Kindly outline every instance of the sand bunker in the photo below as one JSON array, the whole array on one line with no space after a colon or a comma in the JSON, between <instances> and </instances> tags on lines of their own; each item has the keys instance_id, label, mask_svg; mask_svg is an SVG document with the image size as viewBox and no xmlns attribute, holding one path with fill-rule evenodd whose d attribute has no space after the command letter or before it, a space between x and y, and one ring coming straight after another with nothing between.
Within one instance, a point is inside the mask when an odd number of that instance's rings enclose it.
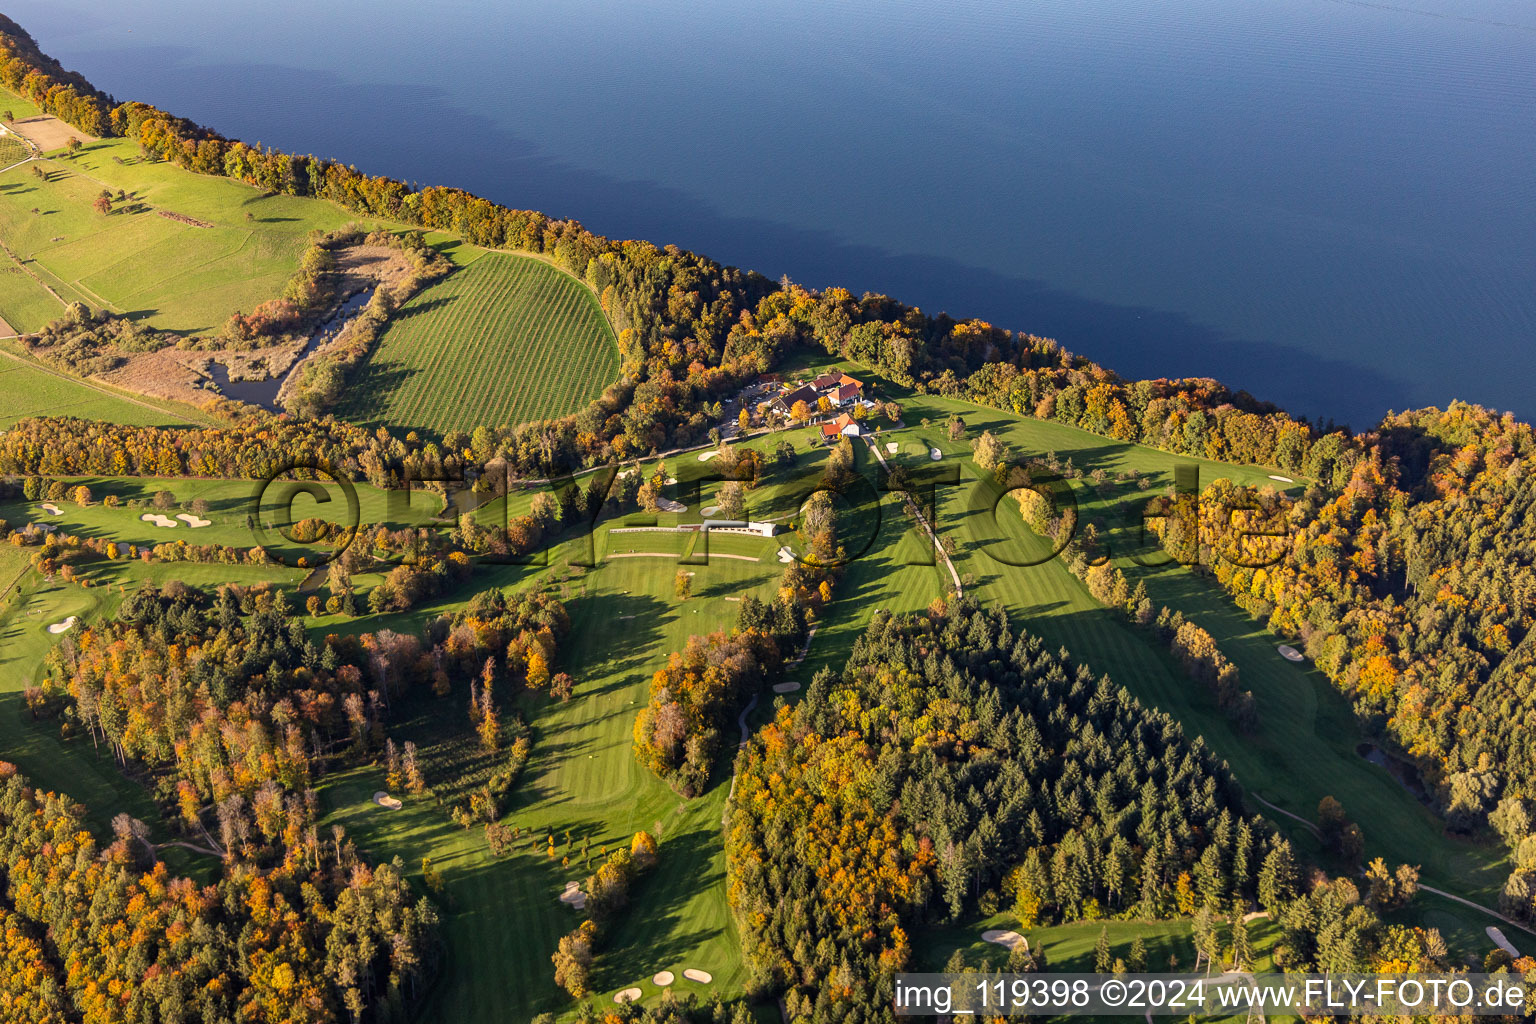
<instances>
[{"instance_id":1,"label":"sand bunker","mask_svg":"<svg viewBox=\"0 0 1536 1024\"><path fill-rule=\"evenodd\" d=\"M719 511L719 507L714 505L706 506L701 509L701 514L707 517L709 516L713 516Z\"/></svg>"},{"instance_id":2,"label":"sand bunker","mask_svg":"<svg viewBox=\"0 0 1536 1024\"><path fill-rule=\"evenodd\" d=\"M174 528L178 525L174 520L157 513L147 513L140 516L140 521L150 522L158 527L167 528Z\"/></svg>"},{"instance_id":3,"label":"sand bunker","mask_svg":"<svg viewBox=\"0 0 1536 1024\"><path fill-rule=\"evenodd\" d=\"M900 442L888 442L886 446L887 452L889 454L897 454L900 449Z\"/></svg>"},{"instance_id":4,"label":"sand bunker","mask_svg":"<svg viewBox=\"0 0 1536 1024\"><path fill-rule=\"evenodd\" d=\"M981 938L985 941L1003 946L1011 950L1021 944L1027 951L1028 947L1027 940L1016 932L1009 930L998 930L994 929L985 931L981 934Z\"/></svg>"},{"instance_id":5,"label":"sand bunker","mask_svg":"<svg viewBox=\"0 0 1536 1024\"><path fill-rule=\"evenodd\" d=\"M685 505L670 499L659 496L656 500L657 506L661 511L669 513L678 514L685 512L687 509Z\"/></svg>"},{"instance_id":6,"label":"sand bunker","mask_svg":"<svg viewBox=\"0 0 1536 1024\"><path fill-rule=\"evenodd\" d=\"M620 1004L634 1001L641 998L642 992L640 988L636 987L631 987L614 994L613 1001Z\"/></svg>"},{"instance_id":7,"label":"sand bunker","mask_svg":"<svg viewBox=\"0 0 1536 1024\"><path fill-rule=\"evenodd\" d=\"M175 518L187 523L190 528L202 528L211 525L211 520L200 518L194 515L186 513L179 513Z\"/></svg>"},{"instance_id":8,"label":"sand bunker","mask_svg":"<svg viewBox=\"0 0 1536 1024\"><path fill-rule=\"evenodd\" d=\"M929 454L930 459L934 461L938 461L942 459L942 452L937 448L931 448Z\"/></svg>"},{"instance_id":9,"label":"sand bunker","mask_svg":"<svg viewBox=\"0 0 1536 1024\"><path fill-rule=\"evenodd\" d=\"M772 690L777 693L790 693L795 692L801 689L801 684L798 682L783 682L773 685Z\"/></svg>"},{"instance_id":10,"label":"sand bunker","mask_svg":"<svg viewBox=\"0 0 1536 1024\"><path fill-rule=\"evenodd\" d=\"M47 627L49 632L53 634L60 634L70 629L79 621L77 616L72 615L60 622L52 624Z\"/></svg>"},{"instance_id":11,"label":"sand bunker","mask_svg":"<svg viewBox=\"0 0 1536 1024\"><path fill-rule=\"evenodd\" d=\"M45 502L40 507L46 512L52 515L62 515L63 511L56 504L49 502Z\"/></svg>"},{"instance_id":12,"label":"sand bunker","mask_svg":"<svg viewBox=\"0 0 1536 1024\"><path fill-rule=\"evenodd\" d=\"M1517 948L1509 941L1500 928L1493 926L1487 926L1486 933L1495 944L1513 957L1519 959L1521 954Z\"/></svg>"},{"instance_id":13,"label":"sand bunker","mask_svg":"<svg viewBox=\"0 0 1536 1024\"><path fill-rule=\"evenodd\" d=\"M579 881L568 881L564 890L558 899L577 910L583 910L587 896L580 888Z\"/></svg>"},{"instance_id":14,"label":"sand bunker","mask_svg":"<svg viewBox=\"0 0 1536 1024\"><path fill-rule=\"evenodd\" d=\"M1294 483L1293 479L1286 476L1270 474L1269 477L1270 479L1285 483Z\"/></svg>"},{"instance_id":15,"label":"sand bunker","mask_svg":"<svg viewBox=\"0 0 1536 1024\"><path fill-rule=\"evenodd\" d=\"M398 799L383 791L378 791L373 796L373 801L378 805L384 808L392 810L398 810L402 808L402 802Z\"/></svg>"},{"instance_id":16,"label":"sand bunker","mask_svg":"<svg viewBox=\"0 0 1536 1024\"><path fill-rule=\"evenodd\" d=\"M1304 661L1304 655L1293 647L1284 644L1277 646L1277 650L1280 655L1289 661L1298 663Z\"/></svg>"},{"instance_id":17,"label":"sand bunker","mask_svg":"<svg viewBox=\"0 0 1536 1024\"><path fill-rule=\"evenodd\" d=\"M777 556L778 561L782 563L788 563L795 560L795 556L789 547L782 546L778 549Z\"/></svg>"},{"instance_id":18,"label":"sand bunker","mask_svg":"<svg viewBox=\"0 0 1536 1024\"><path fill-rule=\"evenodd\" d=\"M702 462L706 462L719 456L720 452L717 450L705 451L698 456L698 461Z\"/></svg>"},{"instance_id":19,"label":"sand bunker","mask_svg":"<svg viewBox=\"0 0 1536 1024\"><path fill-rule=\"evenodd\" d=\"M703 984L708 984L712 982L712 975L708 972L691 968L683 970L683 977L688 980Z\"/></svg>"},{"instance_id":20,"label":"sand bunker","mask_svg":"<svg viewBox=\"0 0 1536 1024\"><path fill-rule=\"evenodd\" d=\"M659 987L665 987L673 984L675 979L673 973L669 971L662 971L653 976L653 983Z\"/></svg>"}]
</instances>

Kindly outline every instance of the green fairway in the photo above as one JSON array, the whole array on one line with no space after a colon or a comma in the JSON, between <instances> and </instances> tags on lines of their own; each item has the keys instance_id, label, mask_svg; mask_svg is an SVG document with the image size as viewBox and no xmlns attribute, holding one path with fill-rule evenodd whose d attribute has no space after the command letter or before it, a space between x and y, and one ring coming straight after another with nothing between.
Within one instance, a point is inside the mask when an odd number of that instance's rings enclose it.
<instances>
[{"instance_id":1,"label":"green fairway","mask_svg":"<svg viewBox=\"0 0 1536 1024\"><path fill-rule=\"evenodd\" d=\"M1191 459L1099 437L1058 423L1025 418L937 396L913 394L884 386L902 404L904 428L883 431L874 442L899 446L888 459L939 479L937 523L956 543L955 567L975 580L970 593L1008 608L1017 623L1111 677L1148 704L1168 712L1225 758L1246 789L1310 821L1322 796L1334 795L1364 830L1368 855L1421 866L1424 882L1492 907L1508 870L1502 850L1445 834L1439 819L1387 771L1355 753L1361 738L1347 701L1309 666L1288 663L1275 652L1277 640L1216 590L1180 566L1142 570L1130 558L1154 553L1139 537L1140 508L1172 482L1175 465L1198 465L1201 487L1220 476L1247 484L1299 490L1300 485L1272 481L1270 468L1231 465ZM1211 632L1259 701L1260 727L1253 737L1238 733L1219 712L1207 691L1193 683L1163 647L1117 612L1106 609L1023 522L1011 497L992 507L996 495L980 485L969 444L986 429L1006 439L1018 455L1069 457L1081 471L1105 470L1105 483L1096 486L1086 479L1069 483L1084 522L1097 522L1107 535L1112 553L1133 583L1144 579L1154 603L1176 608ZM840 666L876 609L904 611L925 607L949 588L948 572L932 563L931 545L917 537L890 496L883 501L879 532L863 555L850 564L811 650L810 667ZM1486 916L1425 894L1454 951L1481 954ZM1322 853L1306 828L1254 801L1249 808L1268 817L1311 857ZM963 438L951 442L944 426L952 413L968 424ZM1117 476L1133 470L1151 482L1146 490ZM861 472L868 473L872 457L857 444ZM942 451L938 463L925 454L931 446ZM863 380L875 376L845 362Z\"/></svg>"},{"instance_id":2,"label":"green fairway","mask_svg":"<svg viewBox=\"0 0 1536 1024\"><path fill-rule=\"evenodd\" d=\"M672 559L619 558L554 585L567 602L574 622L560 666L578 679L575 695L567 704L527 695L516 707L532 727L533 754L504 820L525 833L519 851L500 861L490 856L480 829L461 830L430 800L409 800L400 812L383 811L370 800L383 781L379 770L360 770L329 779L324 790L332 821L342 823L376 857L401 856L414 871L425 856L445 875L450 900L444 925L450 954L425 1019L496 1023L575 1005L554 987L550 953L582 918L556 899L565 882L590 873L578 851L589 836L594 864L600 846L611 850L644 828L660 838L660 863L635 888L629 908L602 941L593 976L594 996L601 1007L616 990L638 983L650 999L658 993L648 978L664 968L679 976L678 987L738 996L744 984L736 935L726 907L720 825L728 777L700 799L684 801L638 765L630 752L633 718L648 696L650 675L689 635L727 627L736 621L737 605L722 598L750 593L770 598L779 565L721 558L689 569L696 573L695 597L678 603L673 590L677 565ZM466 682L447 698L418 697L390 731L397 741L414 740L428 757L431 745L470 729L463 707ZM522 582L534 575L557 580L565 570L505 569ZM706 970L714 976L710 987L680 980L687 967ZM544 837L555 832L557 857L547 858ZM555 560L557 567L576 546L568 543Z\"/></svg>"},{"instance_id":3,"label":"green fairway","mask_svg":"<svg viewBox=\"0 0 1536 1024\"><path fill-rule=\"evenodd\" d=\"M441 432L555 417L579 410L617 377L619 364L615 338L593 294L580 282L538 258L489 252L417 295L401 309L356 379L340 414L359 423L428 428Z\"/></svg>"},{"instance_id":4,"label":"green fairway","mask_svg":"<svg viewBox=\"0 0 1536 1024\"><path fill-rule=\"evenodd\" d=\"M504 820L524 833L516 853L493 859L480 829L462 830L428 797L388 812L371 801L383 784L381 767L359 768L321 780L328 820L344 825L373 858L401 857L419 879L423 857L444 874L447 961L424 1018L493 1023L576 1006L553 986L550 952L582 918L556 899L564 883L588 874L581 843L610 850L643 827L661 838L661 862L637 885L630 906L601 942L592 980L598 1006L629 984L655 999L654 972L697 967L715 976L700 994L740 995L746 983L726 898L720 831L729 771L701 798L685 802L634 762L630 731L654 670L691 635L730 626L746 593L769 598L781 569L776 550L794 539L715 535L708 564L694 565L693 597L679 603L673 581L693 537L672 532L611 532L651 520L662 526L699 519L717 484L689 494L688 477L713 470L690 452L665 463L687 512L604 520L588 542L578 531L533 565L477 565L472 581L402 614L313 619L313 632L416 631L489 586L551 585L567 603L574 623L557 667L578 680L574 699L564 704L531 694L506 699L501 710L526 720L534 748ZM1058 559L1027 567L1004 564L1046 545L1025 528L1011 499L993 510L979 501L968 441L989 428L1024 454L1058 453L1083 469L1106 469L1105 484L1073 483L1084 517L1103 521L1122 561L1135 537L1115 509L1161 491L1181 458L933 396L903 395L906 428L884 431L875 442L899 446L888 459L926 473L952 473L958 482L938 488L939 528L956 541L956 564L981 600L1006 605L1018 622L1177 717L1227 759L1246 788L1308 818L1321 795L1334 794L1364 826L1369 854L1424 865L1424 880L1486 903L1501 858L1440 834L1435 819L1387 774L1354 754L1355 732L1346 704L1320 678L1277 657L1272 639L1184 569L1162 569L1144 574L1155 602L1179 607L1211 631L1261 701L1259 735L1237 736L1159 644L1096 602ZM854 491L839 518L840 537L852 557L797 679L823 665L840 666L874 611L923 609L948 588L948 576L892 496ZM10 502L0 510L12 523L39 518L69 532L149 543L171 538L248 546L250 481L88 479L97 503L45 518L37 502ZM98 615L116 600L116 583L174 576L202 586L244 577L228 566L131 564L102 567L104 587L47 586L0 607L10 686L24 686L52 642L44 627L68 614ZM0 707L0 741L66 787L74 777L98 822L144 795L78 741L57 742L48 724L28 728L16 708ZM470 727L464 707L467 681L445 699L415 692L391 713L390 736L418 744L427 772L463 758ZM787 438L800 450L795 470L774 468L746 499L751 518L791 517L819 478L827 448L807 449L804 432L792 431L746 442L765 453ZM164 487L183 505L199 497L209 502L208 528L163 530L139 519L140 510L102 507L101 494L146 498ZM1478 948L1482 923L1475 912L1423 895L1403 919L1440 928L1458 955ZM958 945L971 963L1002 950L978 940L986 921L914 932L919 959L939 968ZM1153 960L1188 962L1188 922L1110 924L1118 955L1140 933ZM1056 968L1086 965L1100 925L1084 923L1031 931ZM358 487L363 521L400 522L384 491ZM483 525L527 511L533 489L475 513ZM1205 463L1201 474L1267 483L1269 470ZM338 518L341 510L300 499L293 514ZM1318 852L1306 830L1270 814L1310 854ZM967 419L966 436L951 442L943 423L952 411ZM245 570L292 586L300 572ZM871 477L874 457L857 441L856 466ZM1255 945L1268 949L1270 925L1254 922ZM1133 470L1152 480L1146 490L1116 476ZM591 570L566 568L590 551L600 563ZM436 502L417 494L411 508L426 517ZM769 716L777 698L761 700L752 721ZM555 833L557 856L545 855L546 833ZM363 591L379 578L369 572L356 578Z\"/></svg>"},{"instance_id":5,"label":"green fairway","mask_svg":"<svg viewBox=\"0 0 1536 1024\"><path fill-rule=\"evenodd\" d=\"M346 525L349 515L345 492L333 483L324 486L325 502L285 478L266 485L258 481L187 478L119 478L73 477L62 480L70 490L81 484L91 489L91 503L83 507L66 498L51 500L0 499L0 517L17 527L32 521L49 524L70 535L110 539L143 547L175 542L199 545L217 544L240 548L260 545L292 566L306 555L314 565L332 550L324 541L308 544L288 539L283 529L284 516L295 523L310 517ZM441 504L431 495L413 492L408 506L403 492L389 493L361 483L356 486L358 524L422 525ZM149 503L162 490L171 493L174 502L163 514L177 525L167 528L143 517L160 513L151 504L129 509L131 499ZM175 517L183 513L208 520L207 526L195 527ZM190 511L194 500L206 502L207 510L199 517ZM118 507L108 507L103 500L110 495L120 500ZM42 508L45 501L59 508L55 515Z\"/></svg>"}]
</instances>

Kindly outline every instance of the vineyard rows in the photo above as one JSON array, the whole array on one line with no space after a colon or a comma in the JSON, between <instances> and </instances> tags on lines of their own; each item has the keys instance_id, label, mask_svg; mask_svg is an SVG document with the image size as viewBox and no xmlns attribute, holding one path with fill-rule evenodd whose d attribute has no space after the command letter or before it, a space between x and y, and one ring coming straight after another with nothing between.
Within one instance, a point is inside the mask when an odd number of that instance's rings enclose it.
<instances>
[{"instance_id":1,"label":"vineyard rows","mask_svg":"<svg viewBox=\"0 0 1536 1024\"><path fill-rule=\"evenodd\" d=\"M618 376L619 363L615 339L594 297L580 282L539 260L491 252L421 293L403 307L359 375L342 415L357 422L428 428L436 431L471 430L478 425L507 425L568 414L585 406Z\"/></svg>"}]
</instances>

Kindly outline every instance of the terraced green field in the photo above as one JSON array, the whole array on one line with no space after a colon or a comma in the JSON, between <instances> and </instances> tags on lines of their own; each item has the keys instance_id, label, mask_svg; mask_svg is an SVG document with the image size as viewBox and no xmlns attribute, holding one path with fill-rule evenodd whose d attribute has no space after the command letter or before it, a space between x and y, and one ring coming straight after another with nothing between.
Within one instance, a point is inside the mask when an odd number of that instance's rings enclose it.
<instances>
[{"instance_id":1,"label":"terraced green field","mask_svg":"<svg viewBox=\"0 0 1536 1024\"><path fill-rule=\"evenodd\" d=\"M616 340L593 295L582 283L536 258L488 252L410 300L391 323L366 366L360 372L340 415L360 423L429 428L440 432L482 425L508 425L575 412L598 395L619 373Z\"/></svg>"}]
</instances>

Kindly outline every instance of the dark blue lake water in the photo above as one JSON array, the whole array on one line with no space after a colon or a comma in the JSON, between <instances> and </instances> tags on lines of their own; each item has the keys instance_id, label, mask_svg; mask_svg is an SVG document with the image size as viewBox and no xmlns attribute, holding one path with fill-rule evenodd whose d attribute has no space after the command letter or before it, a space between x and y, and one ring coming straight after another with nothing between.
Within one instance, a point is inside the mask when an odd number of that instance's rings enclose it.
<instances>
[{"instance_id":1,"label":"dark blue lake water","mask_svg":"<svg viewBox=\"0 0 1536 1024\"><path fill-rule=\"evenodd\" d=\"M579 219L601 233L679 243L724 261L814 284L882 291L922 306L1055 337L1129 375L1215 375L1299 412L1367 425L1387 410L1464 399L1536 416L1536 12L1527 0L1179 0L882 0L766 0L751 4L566 0L554 3L251 0L84 3L79 0L9 0L4 7L59 58L120 98L143 98L234 135L426 183L458 184L500 201Z\"/></svg>"}]
</instances>

